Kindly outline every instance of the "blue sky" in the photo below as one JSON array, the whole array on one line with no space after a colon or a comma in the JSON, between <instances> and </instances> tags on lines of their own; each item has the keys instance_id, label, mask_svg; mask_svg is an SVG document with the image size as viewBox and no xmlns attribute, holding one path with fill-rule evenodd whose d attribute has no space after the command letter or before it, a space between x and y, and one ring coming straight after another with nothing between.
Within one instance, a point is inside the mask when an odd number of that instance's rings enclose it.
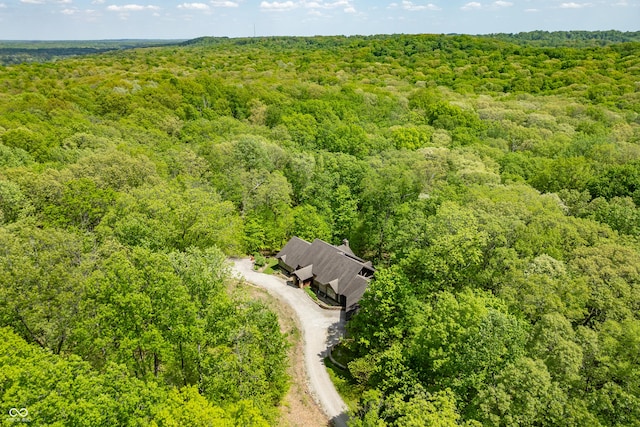
<instances>
[{"instance_id":1,"label":"blue sky","mask_svg":"<svg viewBox=\"0 0 640 427\"><path fill-rule=\"evenodd\" d=\"M0 40L47 40L145 38L166 39L185 39L203 36L222 36L237 37L274 35L341 35L393 33L452 33L481 34L501 32L511 33L536 30L609 30L640 31L640 0L478 0L474 1L420 0L192 0L181 1L143 0L0 0Z\"/></svg>"}]
</instances>

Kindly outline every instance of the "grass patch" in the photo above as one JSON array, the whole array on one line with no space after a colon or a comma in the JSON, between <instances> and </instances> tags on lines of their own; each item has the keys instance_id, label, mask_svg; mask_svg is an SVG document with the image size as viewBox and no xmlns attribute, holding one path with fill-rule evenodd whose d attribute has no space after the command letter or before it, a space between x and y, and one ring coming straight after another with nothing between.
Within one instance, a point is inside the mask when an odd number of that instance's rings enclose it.
<instances>
[{"instance_id":1,"label":"grass patch","mask_svg":"<svg viewBox=\"0 0 640 427\"><path fill-rule=\"evenodd\" d=\"M318 297L317 296L313 290L309 287L305 287L304 290L314 301L319 301Z\"/></svg>"},{"instance_id":2,"label":"grass patch","mask_svg":"<svg viewBox=\"0 0 640 427\"><path fill-rule=\"evenodd\" d=\"M278 260L275 258L268 258L266 261L264 268L263 273L268 274L274 274L275 272L275 268L278 264Z\"/></svg>"},{"instance_id":3,"label":"grass patch","mask_svg":"<svg viewBox=\"0 0 640 427\"><path fill-rule=\"evenodd\" d=\"M347 369L345 370L333 364L328 357L323 359L329 375L336 389L350 410L357 410L359 399L365 389L362 385L357 384Z\"/></svg>"},{"instance_id":4,"label":"grass patch","mask_svg":"<svg viewBox=\"0 0 640 427\"><path fill-rule=\"evenodd\" d=\"M266 267L268 268L272 268L276 266L278 264L278 260L275 258L268 258L266 263Z\"/></svg>"},{"instance_id":5,"label":"grass patch","mask_svg":"<svg viewBox=\"0 0 640 427\"><path fill-rule=\"evenodd\" d=\"M254 256L254 270L261 272L265 274L275 274L275 268L278 264L278 260L272 257L266 258L257 252Z\"/></svg>"}]
</instances>

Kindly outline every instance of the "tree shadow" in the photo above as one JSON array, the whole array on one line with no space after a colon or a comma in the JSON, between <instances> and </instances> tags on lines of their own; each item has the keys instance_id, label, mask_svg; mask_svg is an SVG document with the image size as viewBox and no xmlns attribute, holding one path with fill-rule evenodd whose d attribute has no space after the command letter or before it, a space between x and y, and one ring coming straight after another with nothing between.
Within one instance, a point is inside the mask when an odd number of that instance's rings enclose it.
<instances>
[{"instance_id":1,"label":"tree shadow","mask_svg":"<svg viewBox=\"0 0 640 427\"><path fill-rule=\"evenodd\" d=\"M334 346L338 344L345 333L346 314L343 309L340 313L340 320L330 325L327 332L327 337L324 350L319 355L324 362L325 358L329 357L331 351ZM349 418L347 412L343 412L329 420L329 425L336 427L346 427Z\"/></svg>"},{"instance_id":2,"label":"tree shadow","mask_svg":"<svg viewBox=\"0 0 640 427\"><path fill-rule=\"evenodd\" d=\"M343 309L340 313L340 321L336 322L329 326L327 334L326 347L328 356L328 350L339 343L340 339L344 336L345 332L346 318L346 314Z\"/></svg>"},{"instance_id":3,"label":"tree shadow","mask_svg":"<svg viewBox=\"0 0 640 427\"><path fill-rule=\"evenodd\" d=\"M346 317L346 313L343 309L340 313L340 320L330 325L327 331L327 340L325 344L325 348L321 355L323 360L329 356L333 347L340 343L340 341L345 333ZM347 422L349 419L349 415L345 412L343 412L329 420L329 425L336 427L347 427Z\"/></svg>"},{"instance_id":4,"label":"tree shadow","mask_svg":"<svg viewBox=\"0 0 640 427\"><path fill-rule=\"evenodd\" d=\"M286 285L292 287L296 289L298 289L300 288L296 285L295 284L293 280L286 280Z\"/></svg>"},{"instance_id":5,"label":"tree shadow","mask_svg":"<svg viewBox=\"0 0 640 427\"><path fill-rule=\"evenodd\" d=\"M347 427L347 423L349 419L348 414L344 412L337 416L332 418L329 423L331 426L338 427Z\"/></svg>"}]
</instances>

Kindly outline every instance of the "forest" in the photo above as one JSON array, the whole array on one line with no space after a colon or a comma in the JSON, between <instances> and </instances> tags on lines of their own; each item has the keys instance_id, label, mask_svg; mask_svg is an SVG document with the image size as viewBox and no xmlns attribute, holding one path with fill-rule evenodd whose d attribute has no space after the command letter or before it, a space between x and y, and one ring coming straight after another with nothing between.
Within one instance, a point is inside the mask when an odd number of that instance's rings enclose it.
<instances>
[{"instance_id":1,"label":"forest","mask_svg":"<svg viewBox=\"0 0 640 427\"><path fill-rule=\"evenodd\" d=\"M0 66L0 408L28 407L30 419L40 425L278 425L278 406L288 387L287 341L272 310L230 284L229 256L276 253L292 235L338 243L346 237L357 254L373 261L378 270L340 347L346 358L345 386L356 398L350 409L351 426L640 426L640 44L635 33L555 34L521 35L393 35L340 37L204 38L177 45L121 50L57 60Z\"/></svg>"},{"instance_id":2,"label":"forest","mask_svg":"<svg viewBox=\"0 0 640 427\"><path fill-rule=\"evenodd\" d=\"M65 58L106 52L116 50L139 48L154 46L171 45L181 42L180 40L130 40L124 39L122 40L71 41L34 41L0 40L0 65L8 65L32 62L50 62Z\"/></svg>"}]
</instances>

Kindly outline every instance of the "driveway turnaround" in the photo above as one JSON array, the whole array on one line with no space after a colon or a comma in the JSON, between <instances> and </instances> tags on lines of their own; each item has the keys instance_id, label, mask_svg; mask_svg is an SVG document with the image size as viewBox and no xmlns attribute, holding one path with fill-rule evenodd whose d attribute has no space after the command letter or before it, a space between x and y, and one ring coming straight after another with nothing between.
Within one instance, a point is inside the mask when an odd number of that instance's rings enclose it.
<instances>
[{"instance_id":1,"label":"driveway turnaround","mask_svg":"<svg viewBox=\"0 0 640 427\"><path fill-rule=\"evenodd\" d=\"M337 427L346 427L346 422L348 418L346 414L347 408L344 402L337 392L328 374L323 360L328 354L329 348L338 342L344 331L344 312L337 310L327 310L321 308L313 302L305 292L286 283L283 279L254 271L252 262L248 259L233 259L231 264L235 274L252 284L265 289L272 295L285 302L292 308L298 317L302 328L304 344L304 357L309 389L316 401L331 421Z\"/></svg>"}]
</instances>

